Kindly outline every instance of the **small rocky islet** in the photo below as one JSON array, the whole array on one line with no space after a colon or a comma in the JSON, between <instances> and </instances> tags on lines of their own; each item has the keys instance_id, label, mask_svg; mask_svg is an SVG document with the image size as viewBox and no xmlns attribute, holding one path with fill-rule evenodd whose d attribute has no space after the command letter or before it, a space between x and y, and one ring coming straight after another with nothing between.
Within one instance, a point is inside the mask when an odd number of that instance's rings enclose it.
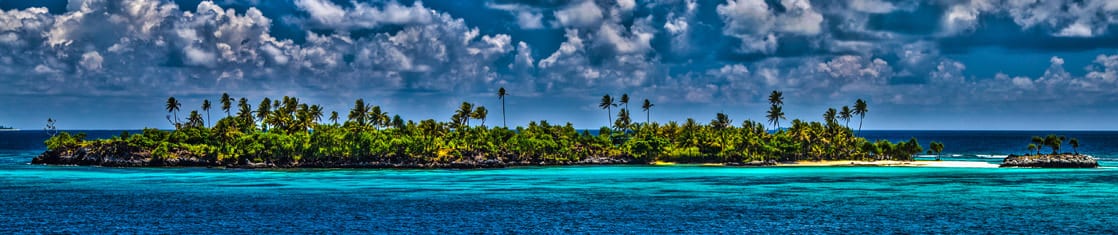
<instances>
[{"instance_id":1,"label":"small rocky islet","mask_svg":"<svg viewBox=\"0 0 1118 235\"><path fill-rule=\"evenodd\" d=\"M1003 160L1001 167L1016 167L1039 168L1096 168L1099 166L1097 160L1091 156L1078 154L1048 154L1046 155L1010 155Z\"/></svg>"}]
</instances>

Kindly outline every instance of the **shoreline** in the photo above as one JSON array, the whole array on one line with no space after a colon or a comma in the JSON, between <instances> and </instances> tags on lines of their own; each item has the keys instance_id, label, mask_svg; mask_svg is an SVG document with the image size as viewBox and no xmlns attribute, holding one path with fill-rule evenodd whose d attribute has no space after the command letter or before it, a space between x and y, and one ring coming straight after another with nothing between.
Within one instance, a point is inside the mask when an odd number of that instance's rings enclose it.
<instances>
[{"instance_id":1,"label":"shoreline","mask_svg":"<svg viewBox=\"0 0 1118 235\"><path fill-rule=\"evenodd\" d=\"M852 161L830 160L824 161L800 161L789 163L778 164L777 166L786 167L813 167L828 166L832 167L845 166L871 166L894 167L937 167L960 168L997 168L1001 165L986 162L970 161L897 161L893 160L873 161Z\"/></svg>"}]
</instances>

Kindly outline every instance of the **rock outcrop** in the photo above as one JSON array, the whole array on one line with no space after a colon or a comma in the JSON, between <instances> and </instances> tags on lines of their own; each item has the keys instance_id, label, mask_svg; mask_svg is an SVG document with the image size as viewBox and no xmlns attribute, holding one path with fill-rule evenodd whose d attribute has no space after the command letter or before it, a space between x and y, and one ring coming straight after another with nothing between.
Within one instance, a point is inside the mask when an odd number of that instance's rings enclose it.
<instances>
[{"instance_id":1,"label":"rock outcrop","mask_svg":"<svg viewBox=\"0 0 1118 235\"><path fill-rule=\"evenodd\" d=\"M1098 161L1092 157L1086 155L1070 154L1056 154L1054 155L1035 155L1025 156L1011 155L1005 158L1000 166L1003 167L1020 167L1043 168L1098 168Z\"/></svg>"}]
</instances>

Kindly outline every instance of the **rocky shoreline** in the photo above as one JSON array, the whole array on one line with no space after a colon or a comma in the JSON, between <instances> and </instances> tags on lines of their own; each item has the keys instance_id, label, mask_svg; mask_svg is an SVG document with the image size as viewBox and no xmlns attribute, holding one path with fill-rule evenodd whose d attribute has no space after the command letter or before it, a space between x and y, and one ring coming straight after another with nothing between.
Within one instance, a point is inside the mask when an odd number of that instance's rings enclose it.
<instances>
[{"instance_id":1,"label":"rocky shoreline","mask_svg":"<svg viewBox=\"0 0 1118 235\"><path fill-rule=\"evenodd\" d=\"M443 162L418 161L414 158L382 161L319 161L297 162L239 162L233 163L214 160L185 151L175 152L176 158L154 158L150 151L134 149L115 148L110 146L99 146L94 148L84 147L77 147L60 150L49 150L32 159L32 164L49 165L67 165L117 167L215 167L252 169L257 168L383 168L406 169L465 169L498 168L532 166L604 165L644 165L648 162L625 156L603 157L591 157L576 161L517 160L513 157L507 158L478 158ZM739 162L722 163L727 166L776 166L776 161Z\"/></svg>"},{"instance_id":2,"label":"rocky shoreline","mask_svg":"<svg viewBox=\"0 0 1118 235\"><path fill-rule=\"evenodd\" d=\"M1001 167L1018 167L1041 168L1098 168L1098 161L1092 157L1086 155L1072 154L1056 154L1054 155L1032 155L1026 156L1010 155L1003 160Z\"/></svg>"}]
</instances>

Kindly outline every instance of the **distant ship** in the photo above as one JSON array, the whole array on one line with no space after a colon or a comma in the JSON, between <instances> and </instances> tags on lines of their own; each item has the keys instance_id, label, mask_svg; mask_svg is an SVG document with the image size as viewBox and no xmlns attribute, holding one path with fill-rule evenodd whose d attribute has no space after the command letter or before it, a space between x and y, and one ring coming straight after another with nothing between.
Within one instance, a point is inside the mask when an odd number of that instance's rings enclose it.
<instances>
[{"instance_id":1,"label":"distant ship","mask_svg":"<svg viewBox=\"0 0 1118 235\"><path fill-rule=\"evenodd\" d=\"M18 131L20 130L13 127L5 126L4 126L0 126L0 131Z\"/></svg>"}]
</instances>

